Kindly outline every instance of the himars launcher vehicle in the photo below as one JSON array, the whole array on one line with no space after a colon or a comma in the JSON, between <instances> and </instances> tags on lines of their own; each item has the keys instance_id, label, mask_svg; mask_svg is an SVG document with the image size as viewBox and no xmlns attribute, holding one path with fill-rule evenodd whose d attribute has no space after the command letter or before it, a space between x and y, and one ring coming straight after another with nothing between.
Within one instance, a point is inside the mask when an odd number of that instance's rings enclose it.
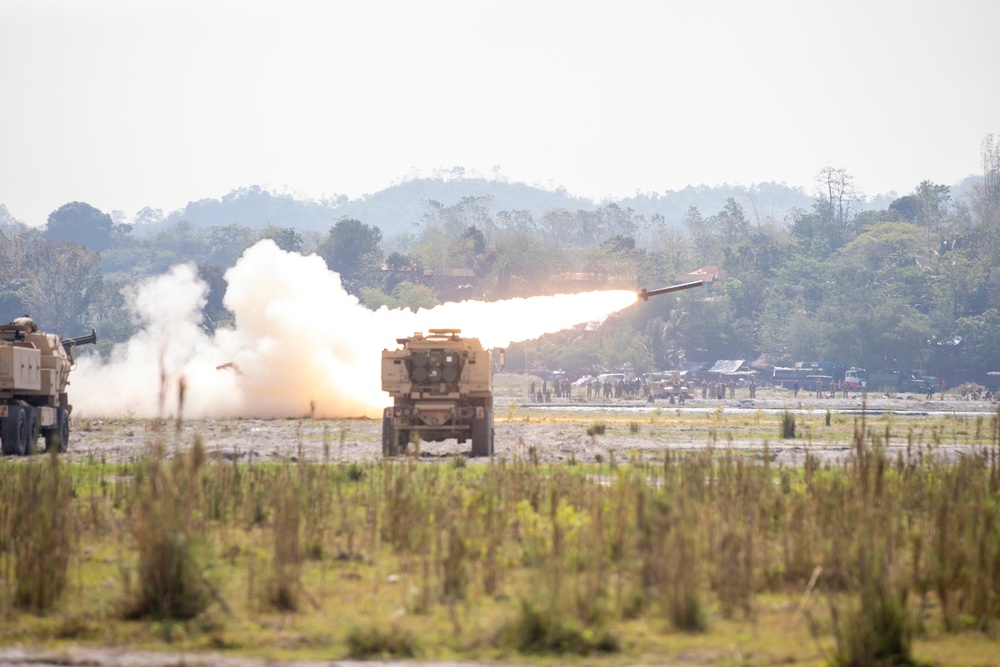
<instances>
[{"instance_id":1,"label":"himars launcher vehicle","mask_svg":"<svg viewBox=\"0 0 1000 667\"><path fill-rule=\"evenodd\" d=\"M440 441L454 437L460 444L472 439L472 457L493 456L493 364L491 352L484 349L478 339L461 337L459 329L430 329L426 335L419 332L408 338L397 339L401 349L382 351L382 387L393 399L393 406L385 408L383 416L383 456L392 457L404 453L413 433L417 433L422 441Z\"/></svg>"},{"instance_id":2,"label":"himars launcher vehicle","mask_svg":"<svg viewBox=\"0 0 1000 667\"><path fill-rule=\"evenodd\" d=\"M27 317L16 318L10 325L0 325L0 441L4 455L26 455L36 451L38 438L43 436L48 450L54 447L65 453L69 443L69 416L71 409L66 391L69 374L75 363L75 345L96 343L96 333L77 338L62 339L56 334L39 332L34 321Z\"/></svg>"},{"instance_id":3,"label":"himars launcher vehicle","mask_svg":"<svg viewBox=\"0 0 1000 667\"><path fill-rule=\"evenodd\" d=\"M382 389L393 398L393 406L385 408L383 415L382 444L383 456L393 457L403 453L415 432L421 440L438 441L454 438L460 443L472 440L472 457L492 456L494 452L493 399L493 355L475 338L460 337L460 329L430 329L426 335L419 332L408 338L397 339L400 349L382 351ZM658 289L637 291L637 297L645 302L650 297L701 286L701 280ZM499 366L503 367L503 353L501 349Z\"/></svg>"}]
</instances>

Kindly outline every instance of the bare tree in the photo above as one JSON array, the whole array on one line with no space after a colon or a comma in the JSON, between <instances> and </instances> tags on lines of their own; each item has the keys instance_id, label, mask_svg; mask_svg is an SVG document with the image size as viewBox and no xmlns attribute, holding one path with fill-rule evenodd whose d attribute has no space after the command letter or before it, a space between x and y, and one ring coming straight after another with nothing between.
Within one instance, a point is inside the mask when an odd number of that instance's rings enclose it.
<instances>
[{"instance_id":1,"label":"bare tree","mask_svg":"<svg viewBox=\"0 0 1000 667\"><path fill-rule=\"evenodd\" d=\"M843 226L848 225L852 219L854 211L863 196L862 192L854 185L852 176L843 168L837 168L827 165L817 174L816 179L819 189L819 195L827 201L829 218Z\"/></svg>"}]
</instances>

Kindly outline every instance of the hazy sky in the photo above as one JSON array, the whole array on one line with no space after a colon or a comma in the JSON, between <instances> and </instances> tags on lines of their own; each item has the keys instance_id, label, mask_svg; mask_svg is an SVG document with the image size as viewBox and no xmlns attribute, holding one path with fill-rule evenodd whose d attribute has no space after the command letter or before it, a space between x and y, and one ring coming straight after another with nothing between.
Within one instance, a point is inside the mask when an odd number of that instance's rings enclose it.
<instances>
[{"instance_id":1,"label":"hazy sky","mask_svg":"<svg viewBox=\"0 0 1000 667\"><path fill-rule=\"evenodd\" d=\"M708 184L782 181L812 190L814 175L827 164L848 169L865 193L908 192L924 178L949 185L979 170L979 149L986 133L1000 133L1000 54L996 41L1000 3L992 0L943 2L866 0L697 2L399 2L214 1L0 0L0 200L16 218L38 225L60 205L75 200L131 215L144 206L171 210L254 183L315 197L372 193L407 176L460 165L492 177L494 165L509 179L568 189L570 193L595 198Z\"/></svg>"}]
</instances>

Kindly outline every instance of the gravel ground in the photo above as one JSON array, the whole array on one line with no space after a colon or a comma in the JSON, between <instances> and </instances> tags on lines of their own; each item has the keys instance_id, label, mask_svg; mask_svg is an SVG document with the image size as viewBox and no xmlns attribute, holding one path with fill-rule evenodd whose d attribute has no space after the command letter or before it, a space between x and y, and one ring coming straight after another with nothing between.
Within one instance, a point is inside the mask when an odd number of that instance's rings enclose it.
<instances>
[{"instance_id":1,"label":"gravel ground","mask_svg":"<svg viewBox=\"0 0 1000 667\"><path fill-rule=\"evenodd\" d=\"M678 413L713 412L721 408L728 415L753 415L761 411L777 422L777 414L786 409L801 414L824 415L827 410L841 414L862 414L861 399L820 399L779 395L751 401L745 398L714 401L693 400L682 406L659 402L653 407L637 400L606 403L521 404L515 407L513 419L507 420L509 399L497 399L494 454L499 457L527 456L531 449L542 462L607 460L634 452L654 454L666 448L682 451L704 448L708 442L703 430L685 439L684 433L670 432L670 418ZM296 460L347 462L379 460L381 453L381 422L373 420L229 419L186 421L179 432L172 421L157 423L146 420L78 420L73 423L69 460L96 458L114 462L134 460L157 442L169 449L190 444L199 436L212 456L245 462ZM996 414L997 404L983 402L877 398L868 400L865 408L870 415L889 411L932 419L951 414ZM771 439L768 452L777 463L799 464L807 450L830 461L844 460L849 453L850 442L832 442L818 438L810 442L801 438L793 440ZM433 460L468 453L470 445L450 441L420 444L421 460ZM633 419L640 423L640 432L632 435L626 427L610 428L604 436L588 437L585 426L598 419ZM741 439L737 436L730 445L736 450L763 451L761 438ZM947 456L964 448L943 445L937 450ZM661 409L654 426L648 422L655 408ZM906 447L901 441L890 446ZM578 412L580 421L572 421Z\"/></svg>"},{"instance_id":2,"label":"gravel ground","mask_svg":"<svg viewBox=\"0 0 1000 667\"><path fill-rule=\"evenodd\" d=\"M233 657L212 653L178 653L76 648L66 651L37 651L16 647L0 647L0 667L261 667L278 664L288 667L358 667L376 665L383 667L413 667L415 663L429 667L477 667L481 664L485 667L485 663L462 663L450 662L422 663L395 661L286 661L278 662L259 659ZM489 667L499 667L494 662Z\"/></svg>"}]
</instances>

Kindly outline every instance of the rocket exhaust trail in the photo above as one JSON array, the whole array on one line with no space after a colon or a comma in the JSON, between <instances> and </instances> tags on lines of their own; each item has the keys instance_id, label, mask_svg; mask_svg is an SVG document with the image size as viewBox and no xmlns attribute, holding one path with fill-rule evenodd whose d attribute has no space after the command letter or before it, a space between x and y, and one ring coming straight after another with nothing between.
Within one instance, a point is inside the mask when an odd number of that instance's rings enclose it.
<instances>
[{"instance_id":1,"label":"rocket exhaust trail","mask_svg":"<svg viewBox=\"0 0 1000 667\"><path fill-rule=\"evenodd\" d=\"M116 345L107 363L94 356L81 357L70 388L75 414L90 417L168 417L177 415L177 386L183 377L186 387L183 415L193 418L252 417L300 417L311 413L318 417L377 417L389 399L380 386L381 349L394 349L396 338L432 328L460 328L465 336L478 337L486 347L505 347L515 341L528 340L584 322L599 321L637 301L636 291L616 290L504 300L496 302L467 301L418 310L367 309L343 289L339 275L328 270L322 258L281 251L270 239L251 246L226 274L228 288L223 302L235 315L235 326L208 333L201 325L208 290L191 265L182 265L127 289L126 299L140 330L126 343Z\"/></svg>"}]
</instances>

